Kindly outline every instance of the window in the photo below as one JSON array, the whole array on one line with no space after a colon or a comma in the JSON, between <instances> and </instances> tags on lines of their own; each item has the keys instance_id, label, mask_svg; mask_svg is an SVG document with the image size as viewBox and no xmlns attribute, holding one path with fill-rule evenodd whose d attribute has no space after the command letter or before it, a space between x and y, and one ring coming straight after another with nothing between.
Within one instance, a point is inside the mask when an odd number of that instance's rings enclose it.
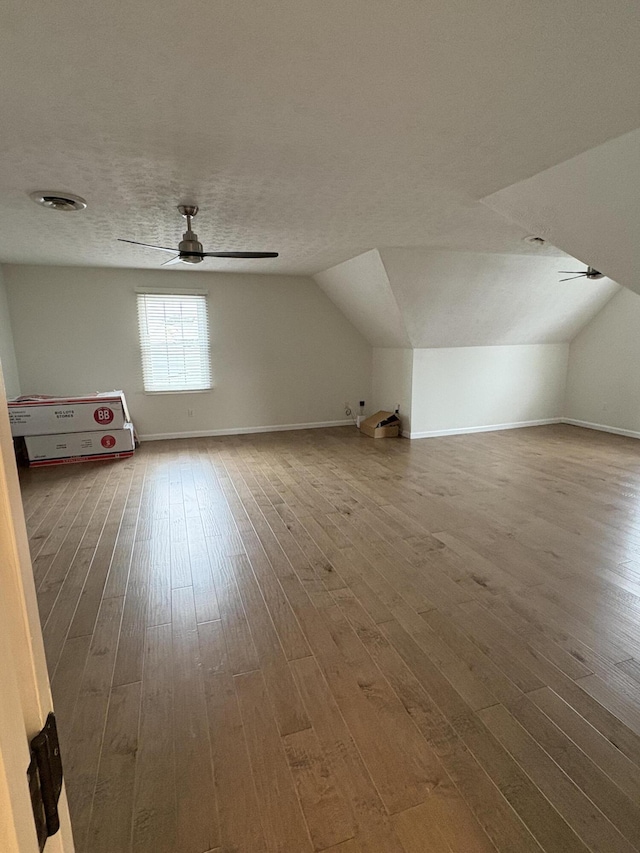
<instances>
[{"instance_id":1,"label":"window","mask_svg":"<svg viewBox=\"0 0 640 853\"><path fill-rule=\"evenodd\" d=\"M137 299L144 388L148 392L197 391L211 388L210 354L207 300L205 293L189 291L182 293L138 292Z\"/></svg>"}]
</instances>

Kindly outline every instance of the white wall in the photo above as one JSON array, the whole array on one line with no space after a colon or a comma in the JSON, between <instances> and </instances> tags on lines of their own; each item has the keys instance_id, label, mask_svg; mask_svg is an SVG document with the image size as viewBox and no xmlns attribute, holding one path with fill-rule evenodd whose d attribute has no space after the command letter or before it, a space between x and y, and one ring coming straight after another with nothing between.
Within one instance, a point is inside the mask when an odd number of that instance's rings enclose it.
<instances>
[{"instance_id":1,"label":"white wall","mask_svg":"<svg viewBox=\"0 0 640 853\"><path fill-rule=\"evenodd\" d=\"M77 394L123 387L140 435L174 434L279 425L320 423L344 419L344 403L371 397L371 347L309 277L263 276L239 274L8 265L4 268L22 393ZM134 287L139 285L172 288L204 287L208 288L214 388L210 392L172 395L146 395L142 388Z\"/></svg>"},{"instance_id":2,"label":"white wall","mask_svg":"<svg viewBox=\"0 0 640 853\"><path fill-rule=\"evenodd\" d=\"M372 414L379 410L395 411L395 407L399 404L403 431L409 433L411 429L413 355L412 349L388 348L374 348L372 362L373 366L372 375L372 393L371 404L367 401L366 414Z\"/></svg>"},{"instance_id":3,"label":"white wall","mask_svg":"<svg viewBox=\"0 0 640 853\"><path fill-rule=\"evenodd\" d=\"M475 428L504 426L561 418L569 348L568 344L533 345L414 349L411 430L412 437L451 432L463 432Z\"/></svg>"},{"instance_id":4,"label":"white wall","mask_svg":"<svg viewBox=\"0 0 640 853\"><path fill-rule=\"evenodd\" d=\"M20 394L20 386L9 310L4 279L0 266L0 364L3 373L7 397L11 398Z\"/></svg>"},{"instance_id":5,"label":"white wall","mask_svg":"<svg viewBox=\"0 0 640 853\"><path fill-rule=\"evenodd\" d=\"M640 296L624 287L580 333L571 344L565 410L566 417L574 420L640 433Z\"/></svg>"}]
</instances>

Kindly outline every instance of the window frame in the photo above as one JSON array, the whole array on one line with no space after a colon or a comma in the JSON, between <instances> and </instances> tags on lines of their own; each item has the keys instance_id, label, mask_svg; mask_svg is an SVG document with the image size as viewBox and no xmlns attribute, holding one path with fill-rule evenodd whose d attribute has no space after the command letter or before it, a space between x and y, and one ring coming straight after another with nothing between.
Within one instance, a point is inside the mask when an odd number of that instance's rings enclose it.
<instances>
[{"instance_id":1,"label":"window frame","mask_svg":"<svg viewBox=\"0 0 640 853\"><path fill-rule=\"evenodd\" d=\"M142 393L149 396L187 394L201 394L210 393L213 389L213 375L211 361L211 338L209 318L209 290L201 288L170 288L139 286L134 289L136 300L136 318L138 337L138 346L139 366L142 389ZM207 336L206 349L209 371L209 386L205 388L183 389L148 390L145 386L143 349L140 321L140 296L158 296L162 297L173 296L199 296L204 297L205 315Z\"/></svg>"}]
</instances>

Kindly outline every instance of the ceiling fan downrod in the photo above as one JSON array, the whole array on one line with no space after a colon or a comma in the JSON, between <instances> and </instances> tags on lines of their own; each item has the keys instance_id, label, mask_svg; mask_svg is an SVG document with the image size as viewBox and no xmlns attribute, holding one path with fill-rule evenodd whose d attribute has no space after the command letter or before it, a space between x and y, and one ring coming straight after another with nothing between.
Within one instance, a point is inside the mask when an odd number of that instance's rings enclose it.
<instances>
[{"instance_id":1,"label":"ceiling fan downrod","mask_svg":"<svg viewBox=\"0 0 640 853\"><path fill-rule=\"evenodd\" d=\"M198 206L194 205L178 205L178 211L187 219L187 230L183 233L183 238L178 247L179 252L179 256L178 260L184 263L197 264L203 262L203 246L199 241L197 235L192 229L192 220L197 214L198 210Z\"/></svg>"}]
</instances>

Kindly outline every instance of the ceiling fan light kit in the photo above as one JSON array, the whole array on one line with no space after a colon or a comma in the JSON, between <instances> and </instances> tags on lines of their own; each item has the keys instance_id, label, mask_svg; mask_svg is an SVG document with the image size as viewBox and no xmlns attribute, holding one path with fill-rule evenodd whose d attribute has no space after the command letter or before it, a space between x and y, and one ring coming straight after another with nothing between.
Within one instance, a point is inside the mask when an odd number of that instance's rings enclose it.
<instances>
[{"instance_id":1,"label":"ceiling fan light kit","mask_svg":"<svg viewBox=\"0 0 640 853\"><path fill-rule=\"evenodd\" d=\"M183 237L177 248L156 246L122 238L118 238L120 242L125 242L168 253L175 255L161 265L168 266L184 263L192 265L201 263L205 257L213 257L235 259L249 259L272 258L278 257L278 252L257 252L229 251L207 252L203 251L203 246L197 235L192 229L192 221L198 212L198 206L180 204L177 209L187 220L187 230L183 233Z\"/></svg>"}]
</instances>

